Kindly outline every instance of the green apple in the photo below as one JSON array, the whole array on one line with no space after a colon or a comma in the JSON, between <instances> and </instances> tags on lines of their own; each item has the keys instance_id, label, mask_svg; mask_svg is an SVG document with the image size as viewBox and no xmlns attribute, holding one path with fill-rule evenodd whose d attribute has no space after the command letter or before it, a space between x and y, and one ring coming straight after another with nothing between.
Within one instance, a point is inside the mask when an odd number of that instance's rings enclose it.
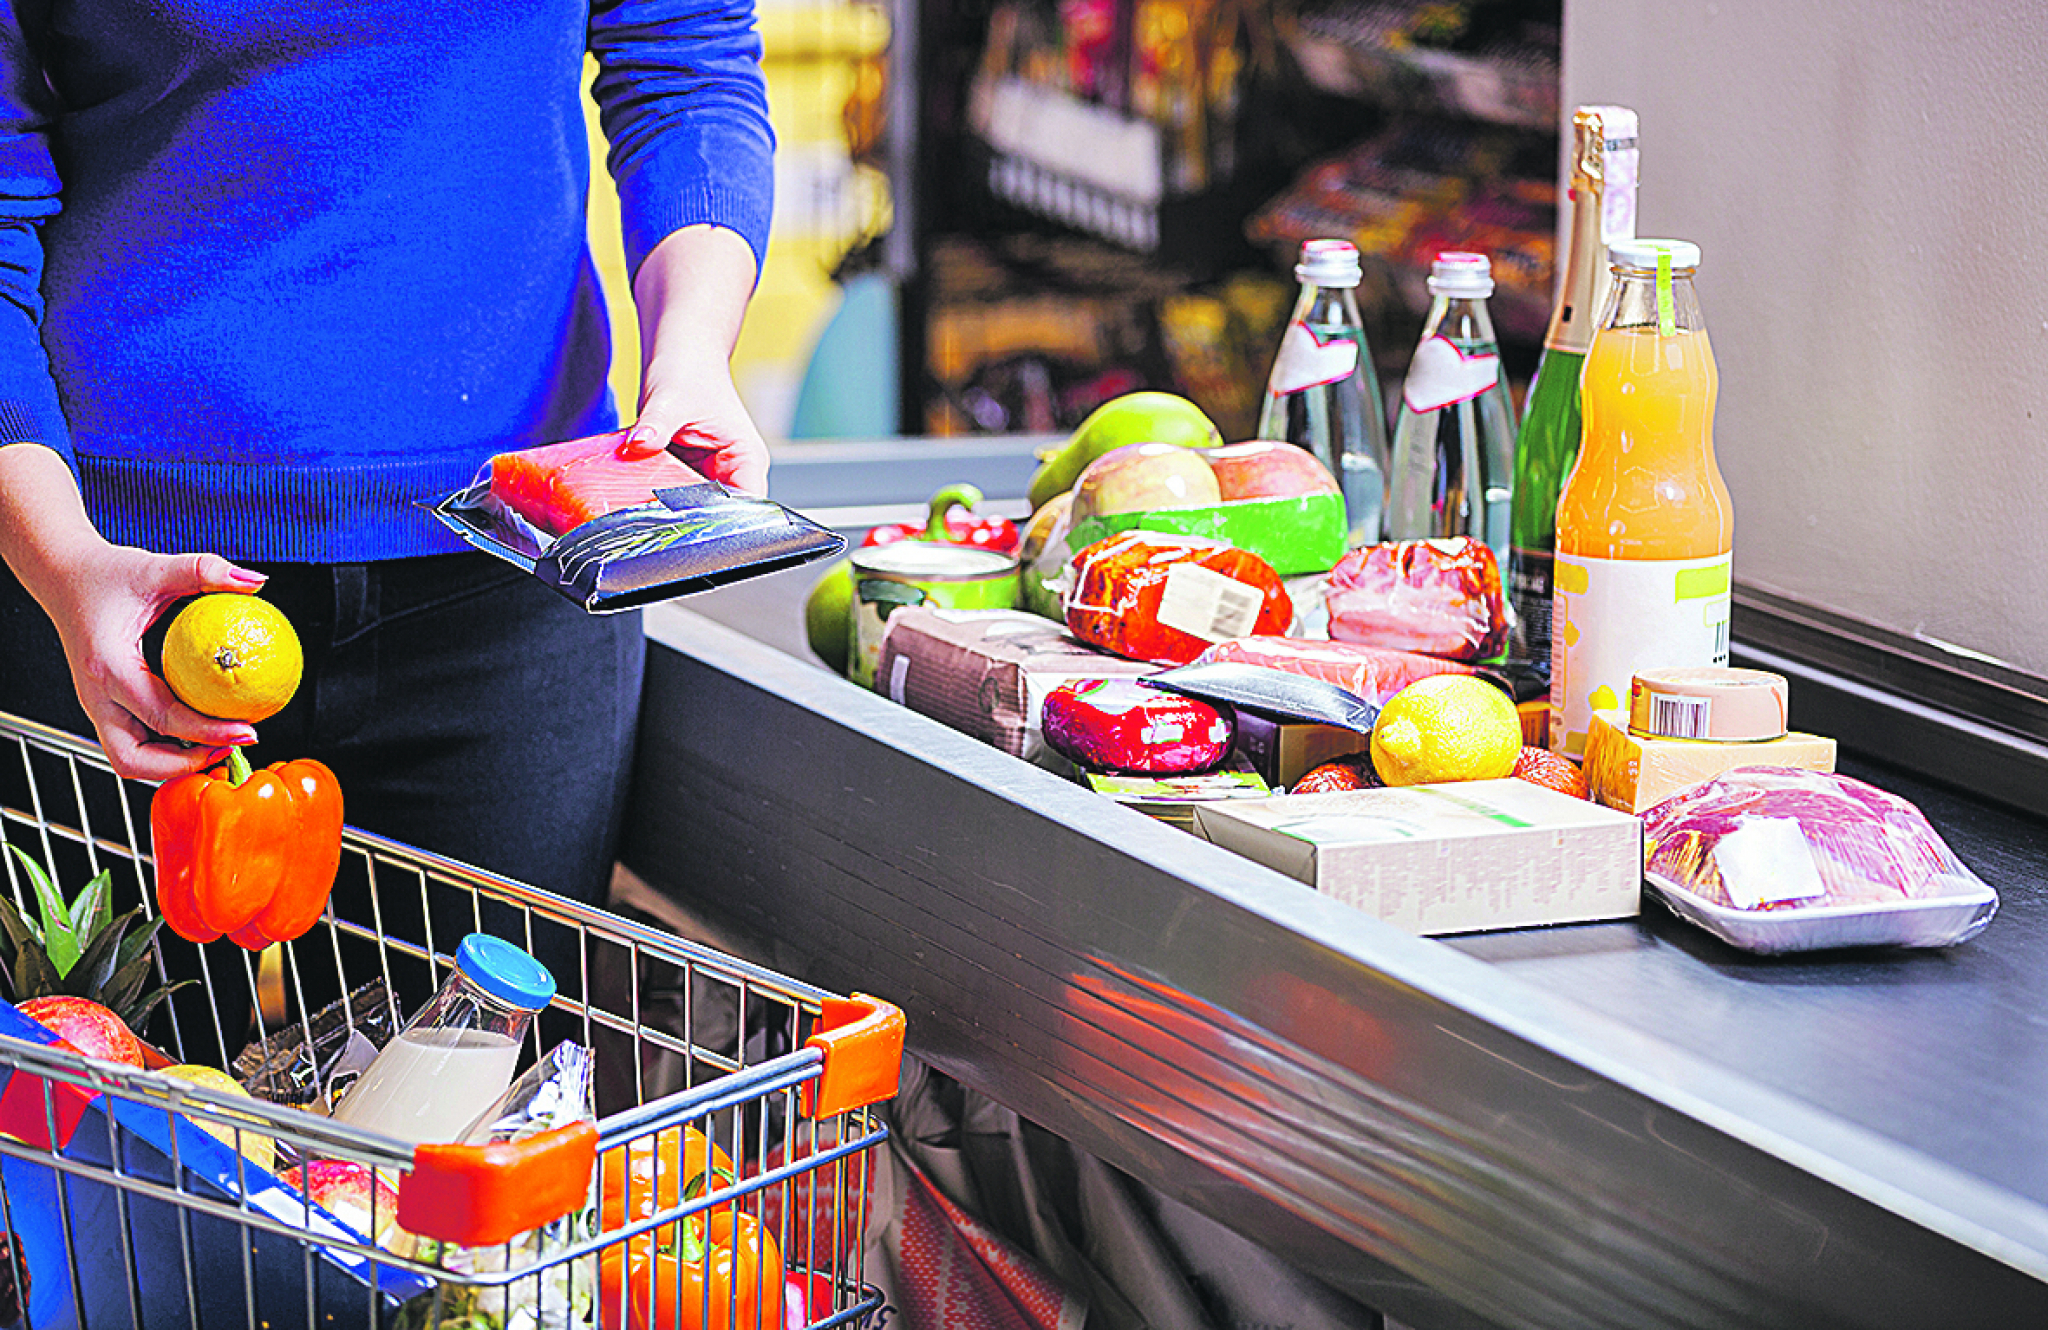
<instances>
[{"instance_id":1,"label":"green apple","mask_svg":"<svg viewBox=\"0 0 2048 1330\"><path fill-rule=\"evenodd\" d=\"M850 559L842 558L828 565L807 596L804 607L806 635L811 650L828 666L842 675L846 673L849 659L849 626L853 593L853 582Z\"/></svg>"},{"instance_id":2,"label":"green apple","mask_svg":"<svg viewBox=\"0 0 2048 1330\"><path fill-rule=\"evenodd\" d=\"M1030 482L1027 495L1034 511L1055 496L1072 488L1084 469L1098 457L1127 444L1152 442L1204 448L1223 442L1216 426L1192 401L1172 393L1144 391L1121 395L1097 407L1080 425L1066 443L1044 459Z\"/></svg>"}]
</instances>

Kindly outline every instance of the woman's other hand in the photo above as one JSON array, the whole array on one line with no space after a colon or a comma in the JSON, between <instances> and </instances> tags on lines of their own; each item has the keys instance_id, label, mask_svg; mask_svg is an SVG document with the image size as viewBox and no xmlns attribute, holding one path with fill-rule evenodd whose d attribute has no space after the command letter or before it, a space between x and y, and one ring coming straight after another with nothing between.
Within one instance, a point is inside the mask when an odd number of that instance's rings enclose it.
<instances>
[{"instance_id":1,"label":"woman's other hand","mask_svg":"<svg viewBox=\"0 0 2048 1330\"><path fill-rule=\"evenodd\" d=\"M716 226L690 226L671 234L650 253L634 277L633 291L642 337L642 385L639 415L620 451L646 456L667 448L708 477L749 493L765 494L769 461L768 446L740 399L731 377L730 358L757 275L753 251L737 233Z\"/></svg>"},{"instance_id":2,"label":"woman's other hand","mask_svg":"<svg viewBox=\"0 0 2048 1330\"><path fill-rule=\"evenodd\" d=\"M68 467L53 450L33 443L0 447L0 553L56 625L78 697L113 768L125 777L160 781L205 767L228 745L254 742L255 732L249 724L206 717L181 703L145 660L142 635L171 604L187 596L209 592L254 592L265 579L214 554L161 555L106 542L90 524Z\"/></svg>"}]
</instances>

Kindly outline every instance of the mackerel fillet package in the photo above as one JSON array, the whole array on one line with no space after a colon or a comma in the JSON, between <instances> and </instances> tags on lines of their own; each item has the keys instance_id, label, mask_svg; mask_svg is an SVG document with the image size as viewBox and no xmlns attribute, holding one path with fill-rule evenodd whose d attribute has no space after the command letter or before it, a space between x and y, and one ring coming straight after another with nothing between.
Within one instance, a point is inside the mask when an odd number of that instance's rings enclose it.
<instances>
[{"instance_id":1,"label":"mackerel fillet package","mask_svg":"<svg viewBox=\"0 0 2048 1330\"><path fill-rule=\"evenodd\" d=\"M626 430L496 455L481 469L472 485L433 506L434 514L472 546L519 566L592 613L625 610L836 555L844 549L843 538L768 499L743 495L705 478L668 452L633 460L617 455Z\"/></svg>"}]
</instances>

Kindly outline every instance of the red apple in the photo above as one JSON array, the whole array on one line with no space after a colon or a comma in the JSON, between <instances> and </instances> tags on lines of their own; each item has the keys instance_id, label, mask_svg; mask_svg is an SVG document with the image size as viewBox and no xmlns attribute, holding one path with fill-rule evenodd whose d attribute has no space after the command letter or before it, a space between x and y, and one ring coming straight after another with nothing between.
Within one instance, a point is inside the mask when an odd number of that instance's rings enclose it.
<instances>
[{"instance_id":1,"label":"red apple","mask_svg":"<svg viewBox=\"0 0 2048 1330\"><path fill-rule=\"evenodd\" d=\"M122 1020L106 1007L84 998L69 996L46 996L31 999L19 1005L18 1011L44 1025L76 1050L86 1055L141 1068L145 1063L140 1043Z\"/></svg>"},{"instance_id":2,"label":"red apple","mask_svg":"<svg viewBox=\"0 0 2048 1330\"><path fill-rule=\"evenodd\" d=\"M1223 501L1341 493L1339 485L1328 469L1305 449L1289 443L1266 440L1253 440L1210 449L1203 455L1214 473Z\"/></svg>"},{"instance_id":3,"label":"red apple","mask_svg":"<svg viewBox=\"0 0 2048 1330\"><path fill-rule=\"evenodd\" d=\"M1071 515L1076 523L1093 516L1130 512L1212 506L1221 501L1216 475L1203 458L1203 452L1171 444L1139 443L1116 448L1091 462L1076 481Z\"/></svg>"},{"instance_id":4,"label":"red apple","mask_svg":"<svg viewBox=\"0 0 2048 1330\"><path fill-rule=\"evenodd\" d=\"M373 1195L377 1228L375 1244L400 1256L410 1253L415 1239L396 1226L397 1192L367 1165L345 1160L316 1159L305 1165L295 1167L280 1175L280 1181L297 1190L337 1220L359 1234L371 1233Z\"/></svg>"}]
</instances>

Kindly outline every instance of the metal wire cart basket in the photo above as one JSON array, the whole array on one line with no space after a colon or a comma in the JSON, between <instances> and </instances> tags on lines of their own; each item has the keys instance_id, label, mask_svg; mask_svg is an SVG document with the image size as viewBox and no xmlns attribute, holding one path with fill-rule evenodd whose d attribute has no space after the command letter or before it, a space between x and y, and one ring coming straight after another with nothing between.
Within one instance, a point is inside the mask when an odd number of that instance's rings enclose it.
<instances>
[{"instance_id":1,"label":"metal wire cart basket","mask_svg":"<svg viewBox=\"0 0 2048 1330\"><path fill-rule=\"evenodd\" d=\"M142 1069L82 1055L6 1003L0 1010L0 1322L40 1327L363 1326L745 1330L862 1325L881 1304L861 1261L875 1149L887 1135L873 1107L894 1094L904 1038L901 1011L873 998L835 996L664 932L348 828L336 893L314 930L261 959L225 940L198 947L160 929L152 946L156 983L191 979L146 1021ZM317 1099L331 1050L364 1054L437 988L463 935L481 930L547 959L560 989L528 1033L523 1067L567 1041L593 1052L600 1115L500 1143L413 1146L295 1106ZM12 900L31 919L39 901L18 849L69 893L105 870L112 910L156 910L148 829L149 786L117 779L94 746L0 712L0 838ZM233 1069L261 1098L180 1069L177 1064Z\"/></svg>"}]
</instances>

